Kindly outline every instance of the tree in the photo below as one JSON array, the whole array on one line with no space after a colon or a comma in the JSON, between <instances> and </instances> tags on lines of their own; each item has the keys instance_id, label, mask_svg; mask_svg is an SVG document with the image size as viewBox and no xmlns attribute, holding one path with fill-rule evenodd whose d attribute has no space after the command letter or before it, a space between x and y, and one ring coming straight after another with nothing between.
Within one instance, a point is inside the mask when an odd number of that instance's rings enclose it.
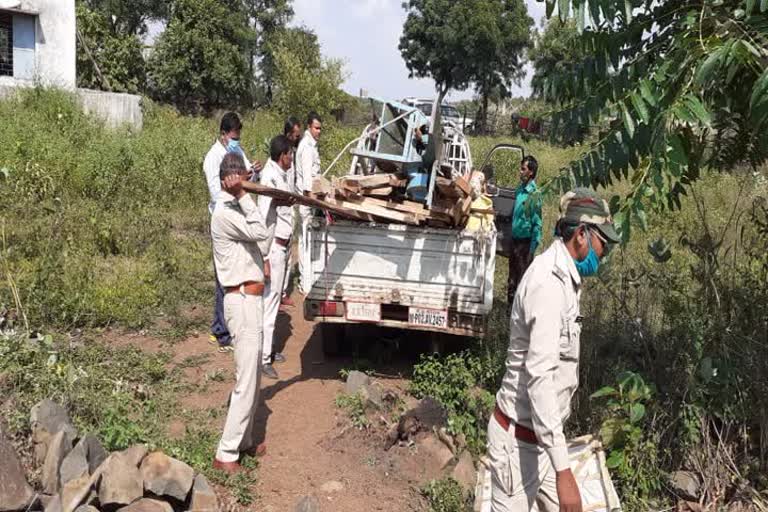
<instances>
[{"instance_id":1,"label":"tree","mask_svg":"<svg viewBox=\"0 0 768 512\"><path fill-rule=\"evenodd\" d=\"M559 191L576 185L607 186L615 180L631 180L631 190L622 197L616 196L610 201L625 238L629 237L632 220L644 227L647 207L655 211L680 207L680 197L705 168L727 170L746 163L755 170L768 158L768 0L721 0L717 2L688 0L547 0L548 17L553 15L556 5L561 20L573 17L583 31L579 39L585 50L584 58L545 77L544 97L560 106L553 120L552 134L556 134L563 126L596 122L605 115L615 119L583 157L573 162L553 184Z\"/></svg>"},{"instance_id":2,"label":"tree","mask_svg":"<svg viewBox=\"0 0 768 512\"><path fill-rule=\"evenodd\" d=\"M488 98L495 91L501 95L507 95L512 84L518 82L523 75L524 50L531 45L530 29L534 21L528 16L524 0L411 0L403 4L408 13L399 45L401 52L412 77L433 77L441 94L452 88L462 90L473 84L483 100L483 119L487 114Z\"/></svg>"},{"instance_id":3,"label":"tree","mask_svg":"<svg viewBox=\"0 0 768 512\"><path fill-rule=\"evenodd\" d=\"M313 109L324 116L345 106L348 96L339 88L345 79L342 62L334 59L323 59L316 35L307 28L291 28L284 31L280 40L272 49L276 65L274 106L283 114L302 116Z\"/></svg>"},{"instance_id":4,"label":"tree","mask_svg":"<svg viewBox=\"0 0 768 512\"><path fill-rule=\"evenodd\" d=\"M584 52L581 45L580 35L577 29L575 20L562 21L558 18L552 18L546 25L543 32L535 37L535 45L527 52L534 71L531 81L531 87L534 96L543 97L546 78L556 73L564 71L574 64L581 61L584 57Z\"/></svg>"},{"instance_id":5,"label":"tree","mask_svg":"<svg viewBox=\"0 0 768 512\"><path fill-rule=\"evenodd\" d=\"M78 0L78 4L103 17L109 28L111 33L125 35L142 35L146 33L148 21L154 19L160 20L166 19L169 11L170 2L163 0Z\"/></svg>"},{"instance_id":6,"label":"tree","mask_svg":"<svg viewBox=\"0 0 768 512\"><path fill-rule=\"evenodd\" d=\"M247 95L252 78L249 74L248 54L247 50L253 42L253 33L248 27L246 15L239 0L232 0L228 3L220 0L175 0L167 28L160 37L148 62L148 77L150 90L156 99L172 103L185 110L208 110L214 108L240 105L248 99Z\"/></svg>"}]
</instances>

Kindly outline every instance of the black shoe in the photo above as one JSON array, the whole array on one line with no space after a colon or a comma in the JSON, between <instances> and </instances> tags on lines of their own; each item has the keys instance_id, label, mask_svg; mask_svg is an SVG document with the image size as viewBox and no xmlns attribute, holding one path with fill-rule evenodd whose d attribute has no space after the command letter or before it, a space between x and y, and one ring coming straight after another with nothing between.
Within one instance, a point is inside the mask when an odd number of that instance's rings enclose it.
<instances>
[{"instance_id":1,"label":"black shoe","mask_svg":"<svg viewBox=\"0 0 768 512\"><path fill-rule=\"evenodd\" d=\"M286 358L285 357L282 353L277 352L271 355L272 364L273 363L282 363L286 362Z\"/></svg>"},{"instance_id":2,"label":"black shoe","mask_svg":"<svg viewBox=\"0 0 768 512\"><path fill-rule=\"evenodd\" d=\"M279 378L278 374L272 365L273 364L263 364L261 369L264 375L265 376L269 378L274 380L278 380Z\"/></svg>"}]
</instances>

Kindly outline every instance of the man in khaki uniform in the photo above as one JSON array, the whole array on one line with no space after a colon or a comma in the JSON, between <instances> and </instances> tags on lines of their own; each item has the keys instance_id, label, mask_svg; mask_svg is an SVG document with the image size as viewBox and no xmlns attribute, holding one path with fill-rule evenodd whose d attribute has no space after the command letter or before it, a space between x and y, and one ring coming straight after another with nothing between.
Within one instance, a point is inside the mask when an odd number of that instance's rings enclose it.
<instances>
[{"instance_id":1,"label":"man in khaki uniform","mask_svg":"<svg viewBox=\"0 0 768 512\"><path fill-rule=\"evenodd\" d=\"M220 171L221 189L211 219L211 232L216 273L225 293L223 305L225 322L232 337L236 367L236 383L232 393L224 429L214 460L213 467L229 473L235 473L241 469L239 462L242 453L259 456L265 452L265 445L257 445L253 435L254 417L258 405L263 328L263 296L266 281L269 277L269 265L264 262L263 255L268 254L272 234L255 200L242 187L242 182L249 177L240 154L228 153L222 161ZM273 200L272 209L281 204Z\"/></svg>"},{"instance_id":2,"label":"man in khaki uniform","mask_svg":"<svg viewBox=\"0 0 768 512\"><path fill-rule=\"evenodd\" d=\"M496 406L488 427L488 449L492 474L492 512L517 512L529 510L578 512L582 510L580 492L571 471L563 426L569 415L571 399L577 388L581 322L579 307L582 278L596 273L601 259L619 239L613 226L608 204L590 189L577 189L564 195L561 200L555 240L547 250L535 259L524 275L514 297L510 322L510 344L507 355L505 376L496 398Z\"/></svg>"}]
</instances>

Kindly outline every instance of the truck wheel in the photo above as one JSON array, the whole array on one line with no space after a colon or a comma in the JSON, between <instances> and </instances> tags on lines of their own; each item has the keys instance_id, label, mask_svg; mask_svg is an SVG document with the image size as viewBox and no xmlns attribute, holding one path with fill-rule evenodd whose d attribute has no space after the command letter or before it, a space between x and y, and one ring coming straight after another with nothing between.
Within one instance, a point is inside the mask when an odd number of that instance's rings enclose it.
<instances>
[{"instance_id":1,"label":"truck wheel","mask_svg":"<svg viewBox=\"0 0 768 512\"><path fill-rule=\"evenodd\" d=\"M320 330L323 353L328 356L336 356L340 354L345 345L345 338L346 330L344 324L326 323L322 323L320 326Z\"/></svg>"}]
</instances>

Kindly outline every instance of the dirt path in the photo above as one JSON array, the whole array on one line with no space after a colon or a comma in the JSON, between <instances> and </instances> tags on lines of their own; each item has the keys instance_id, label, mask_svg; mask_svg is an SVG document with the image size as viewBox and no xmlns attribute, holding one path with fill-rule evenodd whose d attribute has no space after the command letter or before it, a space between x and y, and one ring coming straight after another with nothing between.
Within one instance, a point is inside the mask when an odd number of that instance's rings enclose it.
<instances>
[{"instance_id":1,"label":"dirt path","mask_svg":"<svg viewBox=\"0 0 768 512\"><path fill-rule=\"evenodd\" d=\"M333 402L344 386L338 375L346 361L324 358L319 332L314 332L314 325L304 320L301 311L300 296L294 295L297 306L279 316L277 329L280 340L286 340L283 350L288 362L276 366L280 376L279 381L262 379L262 404L259 410L257 431L263 433L269 452L260 462L258 472L257 501L250 509L277 512L292 511L297 501L306 495L314 495L320 500L321 510L338 512L367 510L400 511L418 510L415 489L418 484L418 466L397 459L403 455L381 450L381 441L354 430L343 428L347 420ZM222 413L212 420L212 426L220 430L224 421L226 399L233 383L234 366L232 355L217 353L207 341L207 335L200 334L174 344L171 349L177 364L186 361L184 372L189 382L210 381L203 393L196 391L180 398L183 406L187 410L218 408ZM177 420L170 424L169 431L175 435L183 435L186 425ZM393 378L389 385L402 388L403 383ZM211 374L218 373L222 377L210 379ZM194 364L195 358L200 358L200 364Z\"/></svg>"}]
</instances>

